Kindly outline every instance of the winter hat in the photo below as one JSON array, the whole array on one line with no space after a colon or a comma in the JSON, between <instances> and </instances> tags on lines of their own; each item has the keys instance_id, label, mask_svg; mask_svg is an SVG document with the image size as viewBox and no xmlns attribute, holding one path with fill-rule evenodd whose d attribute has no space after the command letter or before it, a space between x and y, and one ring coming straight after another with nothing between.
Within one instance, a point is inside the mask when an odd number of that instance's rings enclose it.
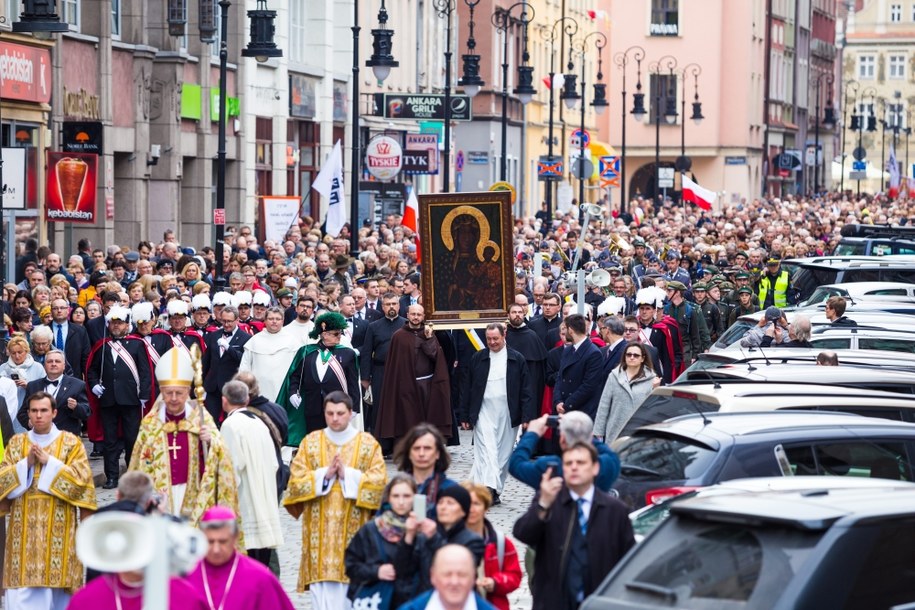
<instances>
[{"instance_id":1,"label":"winter hat","mask_svg":"<svg viewBox=\"0 0 915 610\"><path fill-rule=\"evenodd\" d=\"M458 485L455 485L442 489L438 492L437 503L443 498L448 497L452 498L459 503L464 513L465 519L469 514L471 503L471 497L469 491Z\"/></svg>"}]
</instances>

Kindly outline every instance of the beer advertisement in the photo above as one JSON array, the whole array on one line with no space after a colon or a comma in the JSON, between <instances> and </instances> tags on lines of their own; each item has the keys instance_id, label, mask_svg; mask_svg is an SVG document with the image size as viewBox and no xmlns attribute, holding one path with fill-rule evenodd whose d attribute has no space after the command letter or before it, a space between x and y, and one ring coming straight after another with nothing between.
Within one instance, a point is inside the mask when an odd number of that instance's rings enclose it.
<instances>
[{"instance_id":1,"label":"beer advertisement","mask_svg":"<svg viewBox=\"0 0 915 610\"><path fill-rule=\"evenodd\" d=\"M92 154L48 151L47 156L47 178L46 217L49 222L65 222L92 223L96 222L98 155Z\"/></svg>"}]
</instances>

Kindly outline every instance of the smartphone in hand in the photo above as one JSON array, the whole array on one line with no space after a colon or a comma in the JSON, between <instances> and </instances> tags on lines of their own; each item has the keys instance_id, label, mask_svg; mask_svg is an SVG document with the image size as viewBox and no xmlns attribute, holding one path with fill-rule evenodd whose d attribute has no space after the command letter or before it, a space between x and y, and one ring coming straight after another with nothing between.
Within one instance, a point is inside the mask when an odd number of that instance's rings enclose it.
<instances>
[{"instance_id":1,"label":"smartphone in hand","mask_svg":"<svg viewBox=\"0 0 915 610\"><path fill-rule=\"evenodd\" d=\"M413 500L413 512L419 520L425 518L427 510L427 498L425 494L415 494Z\"/></svg>"}]
</instances>

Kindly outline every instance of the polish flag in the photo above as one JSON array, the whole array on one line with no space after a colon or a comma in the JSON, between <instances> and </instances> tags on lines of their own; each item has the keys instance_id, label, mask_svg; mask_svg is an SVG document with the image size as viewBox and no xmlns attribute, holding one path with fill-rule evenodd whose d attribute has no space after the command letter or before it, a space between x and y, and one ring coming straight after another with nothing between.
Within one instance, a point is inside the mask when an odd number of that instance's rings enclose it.
<instances>
[{"instance_id":1,"label":"polish flag","mask_svg":"<svg viewBox=\"0 0 915 610\"><path fill-rule=\"evenodd\" d=\"M681 174L682 180L682 197L684 201L689 201L695 204L701 208L708 211L712 210L712 205L717 197L716 193L702 187L688 178L686 174Z\"/></svg>"},{"instance_id":2,"label":"polish flag","mask_svg":"<svg viewBox=\"0 0 915 610\"><path fill-rule=\"evenodd\" d=\"M402 221L402 225L412 231L414 235L414 243L416 247L416 259L417 263L421 263L421 253L418 226L418 219L419 215L418 206L418 201L415 192L415 188L411 187L407 202L406 203L404 214Z\"/></svg>"}]
</instances>

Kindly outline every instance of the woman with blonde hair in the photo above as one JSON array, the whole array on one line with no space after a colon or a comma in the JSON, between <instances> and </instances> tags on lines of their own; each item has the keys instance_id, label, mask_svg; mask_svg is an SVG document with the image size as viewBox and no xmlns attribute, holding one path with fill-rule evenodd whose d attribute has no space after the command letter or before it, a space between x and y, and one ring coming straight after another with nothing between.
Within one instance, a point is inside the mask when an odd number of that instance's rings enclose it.
<instances>
[{"instance_id":1,"label":"woman with blonde hair","mask_svg":"<svg viewBox=\"0 0 915 610\"><path fill-rule=\"evenodd\" d=\"M29 382L45 377L46 373L44 367L32 357L29 343L24 336L16 334L8 341L6 349L9 359L0 366L0 376L11 379L17 387L17 404L7 406L13 419L14 430L17 433L26 431L16 420L15 416L25 397L26 387Z\"/></svg>"}]
</instances>

